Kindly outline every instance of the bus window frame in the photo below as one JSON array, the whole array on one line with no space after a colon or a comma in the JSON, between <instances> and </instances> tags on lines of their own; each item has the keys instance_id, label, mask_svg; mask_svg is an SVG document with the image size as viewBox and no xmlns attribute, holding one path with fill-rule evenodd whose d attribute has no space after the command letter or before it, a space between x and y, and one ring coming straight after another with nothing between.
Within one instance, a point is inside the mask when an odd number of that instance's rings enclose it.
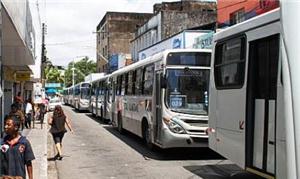
<instances>
[{"instance_id":1,"label":"bus window frame","mask_svg":"<svg viewBox=\"0 0 300 179\"><path fill-rule=\"evenodd\" d=\"M220 40L216 43L215 48L213 65L214 71L214 83L217 90L223 90L236 89L240 89L244 86L245 82L246 72L247 52L247 46L248 48L247 41L247 36L244 34L237 34L239 35L232 36L228 38ZM225 63L227 62L223 63L222 62L218 64L215 62L218 60L217 57L218 53L216 53L217 50L220 45L221 47L228 42L236 39L240 39L241 41L241 48L240 58L239 60L235 60ZM241 64L244 66L240 67L243 71L241 74L243 75L242 81L238 84L222 85L221 87L218 83L219 79L218 78L218 69L225 66L234 65L232 64L237 64L237 65ZM223 49L222 52L221 56L223 56ZM243 58L242 60L241 56L243 56Z\"/></svg>"}]
</instances>

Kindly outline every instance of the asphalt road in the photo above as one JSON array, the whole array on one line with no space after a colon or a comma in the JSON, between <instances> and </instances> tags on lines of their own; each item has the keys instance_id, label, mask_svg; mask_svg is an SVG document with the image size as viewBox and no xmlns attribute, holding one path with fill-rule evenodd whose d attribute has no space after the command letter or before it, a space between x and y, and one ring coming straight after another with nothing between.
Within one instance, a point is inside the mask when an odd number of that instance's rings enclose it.
<instances>
[{"instance_id":1,"label":"asphalt road","mask_svg":"<svg viewBox=\"0 0 300 179\"><path fill-rule=\"evenodd\" d=\"M122 135L117 132L117 130L93 117L88 113L81 113L75 112L71 107L64 107L65 112L71 119L75 134L68 132L65 136L63 142L63 161L56 161L57 170L59 179L97 179L108 178L112 179L119 178L173 178L192 178L216 179L239 178L254 178L254 176L242 173L238 167L207 148L158 150L152 151L148 149L140 138L128 132Z\"/></svg>"}]
</instances>

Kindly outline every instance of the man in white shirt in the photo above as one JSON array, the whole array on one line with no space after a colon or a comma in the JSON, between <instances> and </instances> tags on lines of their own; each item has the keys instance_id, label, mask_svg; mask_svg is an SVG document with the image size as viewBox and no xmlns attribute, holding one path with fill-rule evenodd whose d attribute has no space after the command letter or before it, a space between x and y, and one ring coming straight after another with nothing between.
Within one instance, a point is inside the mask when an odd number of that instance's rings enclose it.
<instances>
[{"instance_id":1,"label":"man in white shirt","mask_svg":"<svg viewBox=\"0 0 300 179\"><path fill-rule=\"evenodd\" d=\"M25 123L25 127L27 128L31 128L31 121L33 109L32 106L31 101L29 98L26 102L25 115L26 116Z\"/></svg>"}]
</instances>

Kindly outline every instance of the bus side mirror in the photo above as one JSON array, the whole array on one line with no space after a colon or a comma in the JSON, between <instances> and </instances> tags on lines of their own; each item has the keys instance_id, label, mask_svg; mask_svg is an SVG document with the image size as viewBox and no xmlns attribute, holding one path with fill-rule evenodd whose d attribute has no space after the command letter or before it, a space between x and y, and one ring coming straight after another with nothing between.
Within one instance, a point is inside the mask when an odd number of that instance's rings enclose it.
<instances>
[{"instance_id":1,"label":"bus side mirror","mask_svg":"<svg viewBox=\"0 0 300 179\"><path fill-rule=\"evenodd\" d=\"M162 88L166 88L167 86L167 82L165 76L161 75L160 78L161 89Z\"/></svg>"}]
</instances>

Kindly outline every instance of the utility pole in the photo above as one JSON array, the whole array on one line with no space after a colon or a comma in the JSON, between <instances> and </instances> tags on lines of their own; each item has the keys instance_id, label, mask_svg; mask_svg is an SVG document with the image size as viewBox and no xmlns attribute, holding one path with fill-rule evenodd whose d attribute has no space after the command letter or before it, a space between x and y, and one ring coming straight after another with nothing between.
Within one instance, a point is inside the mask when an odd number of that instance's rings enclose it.
<instances>
[{"instance_id":1,"label":"utility pole","mask_svg":"<svg viewBox=\"0 0 300 179\"><path fill-rule=\"evenodd\" d=\"M46 27L45 23L42 23L42 42L41 57L41 79L42 87L45 88L45 76L44 71L46 59L45 52L45 41Z\"/></svg>"}]
</instances>

